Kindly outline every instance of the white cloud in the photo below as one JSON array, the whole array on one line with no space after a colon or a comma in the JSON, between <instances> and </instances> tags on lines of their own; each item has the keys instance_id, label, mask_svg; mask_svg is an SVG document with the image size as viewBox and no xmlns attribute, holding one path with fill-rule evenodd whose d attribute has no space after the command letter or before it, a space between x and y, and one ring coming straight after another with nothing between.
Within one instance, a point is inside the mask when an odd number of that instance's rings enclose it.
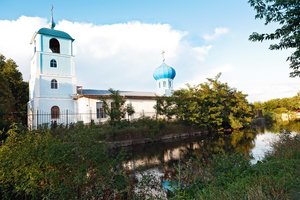
<instances>
[{"instance_id":1,"label":"white cloud","mask_svg":"<svg viewBox=\"0 0 300 200\"><path fill-rule=\"evenodd\" d=\"M210 69L203 70L203 72L201 73L194 73L192 77L191 75L191 78L185 82L183 82L179 85L178 85L177 89L182 88L186 88L187 83L188 84L194 86L192 85L197 85L199 84L207 81L207 78L213 78L220 73L222 74L221 77L222 80L221 80L223 83L223 79L224 75L226 75L234 70L234 69L233 65L229 64L222 64L224 65L219 65Z\"/></svg>"},{"instance_id":2,"label":"white cloud","mask_svg":"<svg viewBox=\"0 0 300 200\"><path fill-rule=\"evenodd\" d=\"M248 93L249 94L248 98L251 102L258 101L266 101L271 99L278 98L291 97L296 95L299 90L299 81L294 79L289 79L291 80L283 81L274 81L266 83L259 82L257 83L252 83L251 87L244 85L243 86Z\"/></svg>"},{"instance_id":3,"label":"white cloud","mask_svg":"<svg viewBox=\"0 0 300 200\"><path fill-rule=\"evenodd\" d=\"M215 39L222 35L227 34L229 31L229 29L224 27L219 27L214 29L214 33L210 34L207 34L203 35L204 40L210 41Z\"/></svg>"},{"instance_id":4,"label":"white cloud","mask_svg":"<svg viewBox=\"0 0 300 200\"><path fill-rule=\"evenodd\" d=\"M177 73L174 82L175 88L183 87L186 83L199 84L209 78L215 77L217 73L222 72L221 81L228 82L230 86L249 94L249 100L254 101L287 96L293 96L299 89L299 79L282 78L285 71L276 76L263 76L264 72L273 69L277 71L286 67L286 63L280 63L267 51L268 58L264 64L260 59L247 58L253 49L245 47L248 56L237 56L236 52L232 51L233 47L226 52L216 53L220 51L220 45L216 43L213 47L211 44L194 46L187 39L188 32L175 29L168 24L151 24L139 22L133 22L104 25L99 25L88 23L71 22L63 19L57 23L56 29L68 32L75 39L74 44L76 67L78 83L85 88L106 89L111 88L122 90L140 90L155 91L155 82L152 76L153 72L162 62L161 51L165 50L166 63L174 67ZM16 20L0 20L0 53L16 61L25 80L29 80L30 68L30 61L33 51L30 41L34 33L42 27L48 27L47 20L43 18L22 16ZM215 30L214 36L207 38L212 39L228 32L227 28L220 28ZM230 59L230 55L234 55L234 59ZM272 61L276 64L266 64ZM258 65L259 69L251 67ZM237 39L236 44L240 44Z\"/></svg>"},{"instance_id":5,"label":"white cloud","mask_svg":"<svg viewBox=\"0 0 300 200\"><path fill-rule=\"evenodd\" d=\"M57 23L56 29L68 32L75 39L74 46L78 83L85 88L106 89L111 88L125 90L144 90L155 91L155 83L152 76L153 72L162 62L161 51L165 50L166 63L174 67L178 74L176 78L175 85L181 81L187 82L193 72L201 73L201 67L199 67L199 62L203 62L212 46L193 46L184 38L188 33L184 31L173 29L169 24L149 24L138 22L134 22L106 25L97 25L89 23L69 22L71 21L63 20ZM33 35L39 28L48 26L47 19L23 16L14 21L0 20L0 27L4 28L0 31L0 52L6 56L15 60L20 67L20 71L24 74L24 79L28 80L30 71L30 61L33 50L29 43Z\"/></svg>"},{"instance_id":6,"label":"white cloud","mask_svg":"<svg viewBox=\"0 0 300 200\"><path fill-rule=\"evenodd\" d=\"M30 60L33 50L30 45L30 42L34 32L38 30L42 26L46 25L46 20L42 18L36 17L31 17L21 16L19 19L10 21L8 20L0 20L0 25L1 29L0 34L0 51L6 58L10 58L14 60L19 66L19 70L22 72L25 79L28 79L29 75L30 64Z\"/></svg>"},{"instance_id":7,"label":"white cloud","mask_svg":"<svg viewBox=\"0 0 300 200\"><path fill-rule=\"evenodd\" d=\"M233 65L229 64L223 64L225 65L221 65L216 67L211 70L211 74L213 74L217 75L218 73L222 73L222 74L233 71L234 68Z\"/></svg>"}]
</instances>

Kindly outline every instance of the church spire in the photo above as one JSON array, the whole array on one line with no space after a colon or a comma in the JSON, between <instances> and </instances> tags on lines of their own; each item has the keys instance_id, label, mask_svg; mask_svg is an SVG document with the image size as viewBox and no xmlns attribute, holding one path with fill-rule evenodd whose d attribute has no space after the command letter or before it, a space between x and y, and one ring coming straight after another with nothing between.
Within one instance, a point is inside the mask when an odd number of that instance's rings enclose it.
<instances>
[{"instance_id":1,"label":"church spire","mask_svg":"<svg viewBox=\"0 0 300 200\"><path fill-rule=\"evenodd\" d=\"M54 8L52 4L51 11L51 21L50 28L53 29L54 29L54 28L56 25L53 18L53 8Z\"/></svg>"}]
</instances>

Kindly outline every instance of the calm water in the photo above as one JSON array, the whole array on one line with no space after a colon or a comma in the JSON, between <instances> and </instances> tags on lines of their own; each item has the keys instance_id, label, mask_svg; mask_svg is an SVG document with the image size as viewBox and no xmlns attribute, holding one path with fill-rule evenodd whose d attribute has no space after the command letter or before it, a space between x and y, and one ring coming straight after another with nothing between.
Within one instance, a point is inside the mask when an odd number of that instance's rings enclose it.
<instances>
[{"instance_id":1,"label":"calm water","mask_svg":"<svg viewBox=\"0 0 300 200\"><path fill-rule=\"evenodd\" d=\"M153 168L159 168L163 169L179 161L184 162L192 157L200 158L204 162L214 154L227 153L242 153L250 157L253 164L262 159L267 152L272 150L271 144L279 139L279 133L268 132L262 133L256 133L252 131L240 131L238 132L234 132L230 135L226 135L207 137L199 137L183 140L179 142L163 143L140 145L127 148L126 151L128 156L128 160L124 165L127 169L137 171L150 169Z\"/></svg>"},{"instance_id":2,"label":"calm water","mask_svg":"<svg viewBox=\"0 0 300 200\"><path fill-rule=\"evenodd\" d=\"M188 162L192 158L196 158L202 160L204 164L212 155L219 154L241 153L249 157L252 164L254 164L258 161L263 159L267 152L272 151L272 144L280 139L280 134L282 134L282 129L278 129L271 131L262 133L258 133L254 131L241 131L226 135L227 134L211 136L190 138L179 142L161 143L133 146L126 149L126 155L128 155L127 161L123 164L125 168L132 171L137 179L138 183L135 189L136 194L140 191L139 187L142 177L147 176L151 176L147 183L148 192L157 195L158 198L166 199L166 191L162 189L162 180L168 179L169 180L173 180L172 171L181 164Z\"/></svg>"},{"instance_id":3,"label":"calm water","mask_svg":"<svg viewBox=\"0 0 300 200\"><path fill-rule=\"evenodd\" d=\"M234 132L231 134L220 134L213 136L197 137L184 140L179 142L161 143L132 146L126 149L128 157L126 162L123 164L125 168L132 171L137 179L138 183L135 187L135 193L147 190L148 194L155 195L156 198L166 199L166 192L162 187L164 180L173 180L178 178L178 167L182 166L187 163L193 158L202 161L205 167L206 161L214 155L219 154L241 153L249 157L252 164L254 164L263 159L267 152L272 151L272 144L280 139L280 135L284 133L292 133L279 126L271 131L258 132L252 131L242 131ZM151 177L146 179L147 185L143 185L144 177ZM300 132L300 123L298 123L296 132Z\"/></svg>"}]
</instances>

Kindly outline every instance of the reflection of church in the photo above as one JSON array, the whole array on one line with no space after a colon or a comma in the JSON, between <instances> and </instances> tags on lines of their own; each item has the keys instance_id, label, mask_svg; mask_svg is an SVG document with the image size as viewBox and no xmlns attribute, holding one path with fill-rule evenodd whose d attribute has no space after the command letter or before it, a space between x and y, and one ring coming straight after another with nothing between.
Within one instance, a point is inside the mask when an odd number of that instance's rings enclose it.
<instances>
[{"instance_id":1,"label":"reflection of church","mask_svg":"<svg viewBox=\"0 0 300 200\"><path fill-rule=\"evenodd\" d=\"M66 124L78 122L89 123L93 120L95 123L105 121L108 119L103 110L101 98L106 98L109 103L109 98L110 92L107 90L97 90L87 89L77 86L73 49L73 43L74 39L66 32L55 30L55 24L52 17L50 28L42 28L35 33L31 42L34 48L34 52L31 62L31 72L29 86L28 119L28 125L31 129L35 129L39 126L43 125L47 126L55 121L58 124ZM173 80L176 74L175 70L163 62L155 71L153 76L156 81L156 92L148 92L120 91L120 95L126 99L125 105L131 104L135 111L131 118L138 118L142 116L147 116L151 117L155 116L154 106L156 103L156 95L171 95L173 88Z\"/></svg>"}]
</instances>

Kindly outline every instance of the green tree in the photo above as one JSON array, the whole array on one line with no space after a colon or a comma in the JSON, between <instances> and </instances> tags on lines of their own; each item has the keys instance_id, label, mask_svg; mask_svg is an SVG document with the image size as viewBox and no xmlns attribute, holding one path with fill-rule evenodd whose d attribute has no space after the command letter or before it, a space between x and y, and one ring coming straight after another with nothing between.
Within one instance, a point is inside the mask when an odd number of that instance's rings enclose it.
<instances>
[{"instance_id":1,"label":"green tree","mask_svg":"<svg viewBox=\"0 0 300 200\"><path fill-rule=\"evenodd\" d=\"M121 96L118 90L114 90L111 88L110 87L109 92L111 93L109 96L109 100L111 100L111 101L107 101L107 99L103 98L102 97L104 112L109 116L111 124L116 124L116 123L121 121L125 116L126 112L126 109L124 105L125 104L125 100L124 97ZM109 103L109 102L110 102L110 106Z\"/></svg>"},{"instance_id":2,"label":"green tree","mask_svg":"<svg viewBox=\"0 0 300 200\"><path fill-rule=\"evenodd\" d=\"M175 100L174 97L162 96L157 96L156 99L156 105L154 107L155 110L157 115L162 115L170 119L174 116L176 112L175 111L174 106L176 106Z\"/></svg>"},{"instance_id":3,"label":"green tree","mask_svg":"<svg viewBox=\"0 0 300 200\"><path fill-rule=\"evenodd\" d=\"M250 5L255 9L256 13L255 18L258 19L265 19L265 26L273 22L277 23L280 27L276 29L273 33L259 33L255 32L250 35L249 40L253 41L257 41L261 42L265 40L278 40L280 41L276 44L269 45L271 50L279 50L292 48L294 51L287 59L290 63L290 67L293 71L289 74L292 77L300 76L300 69L299 71L300 63L300 8L300 4L299 0L249 0Z\"/></svg>"},{"instance_id":4,"label":"green tree","mask_svg":"<svg viewBox=\"0 0 300 200\"><path fill-rule=\"evenodd\" d=\"M1 75L0 77L0 130L1 132L4 128L4 131L8 129L9 125L13 122L13 117L11 114L14 110L14 106L13 104L15 101L10 89L6 83L6 81ZM4 138L0 138L1 141Z\"/></svg>"},{"instance_id":5,"label":"green tree","mask_svg":"<svg viewBox=\"0 0 300 200\"><path fill-rule=\"evenodd\" d=\"M129 119L135 112L134 108L131 103L129 105L128 103L125 109L126 109L126 112L128 116L128 122L129 120Z\"/></svg>"},{"instance_id":6,"label":"green tree","mask_svg":"<svg viewBox=\"0 0 300 200\"><path fill-rule=\"evenodd\" d=\"M298 93L296 96L288 98L284 98L280 99L280 98L273 99L263 102L255 102L254 104L255 110L262 110L265 119L270 121L271 123L275 121L281 121L281 114L286 113L290 115L291 119L295 118L295 112L299 110L300 108L300 97Z\"/></svg>"},{"instance_id":7,"label":"green tree","mask_svg":"<svg viewBox=\"0 0 300 200\"><path fill-rule=\"evenodd\" d=\"M214 129L230 129L228 128L238 129L250 124L253 116L253 110L251 105L246 101L246 95L227 85L227 83L221 83L219 80L220 74L213 79L210 79L206 82L193 87L188 85L188 88L175 91L172 97L163 97L158 100L156 111L160 114L166 115L170 119L173 115L178 119L191 125L194 125L200 127Z\"/></svg>"},{"instance_id":8,"label":"green tree","mask_svg":"<svg viewBox=\"0 0 300 200\"><path fill-rule=\"evenodd\" d=\"M5 105L5 102L9 102L10 106L6 103L5 109L6 115L10 115L10 121L14 121L14 122L26 124L27 122L27 106L29 90L28 83L23 81L22 74L18 71L18 67L15 62L11 59L6 60L4 56L0 54L0 71L1 83L0 92L4 94L1 97L1 106ZM6 127L0 127L1 129Z\"/></svg>"}]
</instances>

